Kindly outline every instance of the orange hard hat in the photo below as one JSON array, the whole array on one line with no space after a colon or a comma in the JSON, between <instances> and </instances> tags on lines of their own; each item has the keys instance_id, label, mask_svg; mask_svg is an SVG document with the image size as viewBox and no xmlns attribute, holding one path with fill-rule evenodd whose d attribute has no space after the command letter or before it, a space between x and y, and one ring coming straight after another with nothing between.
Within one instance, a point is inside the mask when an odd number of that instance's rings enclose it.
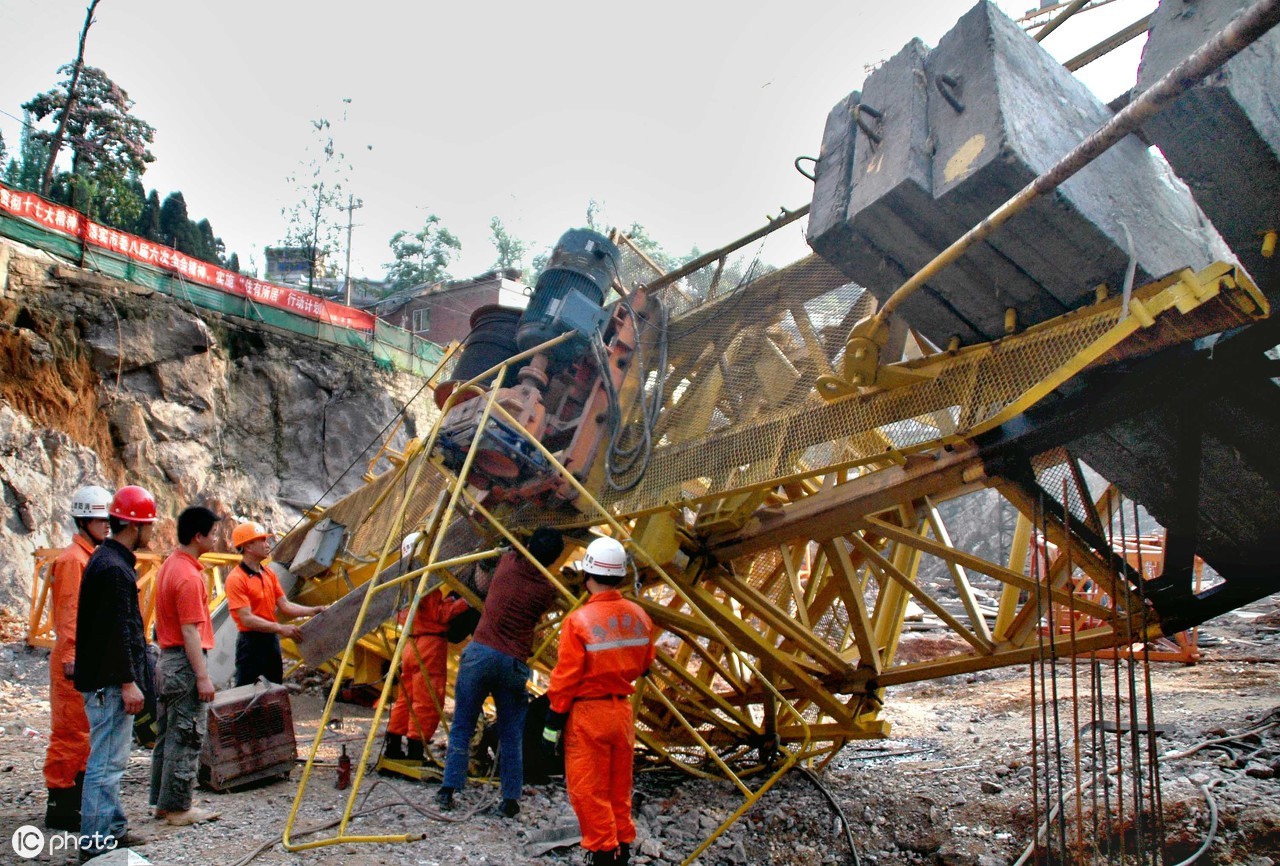
<instances>
[{"instance_id":1,"label":"orange hard hat","mask_svg":"<svg viewBox=\"0 0 1280 866\"><path fill-rule=\"evenodd\" d=\"M109 515L124 521L135 523L153 523L157 518L157 506L153 495L144 488L134 485L129 485L116 490L109 509Z\"/></svg>"},{"instance_id":2,"label":"orange hard hat","mask_svg":"<svg viewBox=\"0 0 1280 866\"><path fill-rule=\"evenodd\" d=\"M270 537L270 533L260 524L253 522L245 522L237 525L232 532L231 543L233 547L239 549L256 540Z\"/></svg>"}]
</instances>

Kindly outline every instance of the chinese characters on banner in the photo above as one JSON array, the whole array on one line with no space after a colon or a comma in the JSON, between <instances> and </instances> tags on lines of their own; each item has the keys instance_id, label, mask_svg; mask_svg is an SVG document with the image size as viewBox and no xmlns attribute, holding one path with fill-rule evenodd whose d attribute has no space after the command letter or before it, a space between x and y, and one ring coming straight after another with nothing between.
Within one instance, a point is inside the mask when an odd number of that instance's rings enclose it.
<instances>
[{"instance_id":1,"label":"chinese characters on banner","mask_svg":"<svg viewBox=\"0 0 1280 866\"><path fill-rule=\"evenodd\" d=\"M177 275L186 280L332 325L366 331L374 330L375 318L370 314L290 288L267 283L212 265L151 241L95 223L74 210L49 202L34 194L12 190L0 184L0 211L35 223L49 230L79 238L85 243Z\"/></svg>"}]
</instances>

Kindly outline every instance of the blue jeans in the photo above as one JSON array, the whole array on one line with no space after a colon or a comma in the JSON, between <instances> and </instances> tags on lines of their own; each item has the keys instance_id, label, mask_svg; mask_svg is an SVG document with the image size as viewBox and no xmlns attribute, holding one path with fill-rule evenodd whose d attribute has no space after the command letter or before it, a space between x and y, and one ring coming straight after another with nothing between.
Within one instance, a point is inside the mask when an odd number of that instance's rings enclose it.
<instances>
[{"instance_id":1,"label":"blue jeans","mask_svg":"<svg viewBox=\"0 0 1280 866\"><path fill-rule=\"evenodd\" d=\"M469 763L471 742L484 700L492 694L496 705L499 736L499 771L502 799L520 799L523 780L522 739L529 698L525 687L531 672L525 663L490 647L472 641L464 650L460 659L455 687L455 712L450 732L443 786L459 790L464 787Z\"/></svg>"},{"instance_id":2,"label":"blue jeans","mask_svg":"<svg viewBox=\"0 0 1280 866\"><path fill-rule=\"evenodd\" d=\"M117 839L124 834L127 824L120 793L121 779L128 765L132 740L133 715L125 712L120 686L113 686L94 692L83 692L86 713L90 726L90 750L83 785L81 813L81 851L88 849L100 854L105 850L107 836Z\"/></svg>"}]
</instances>

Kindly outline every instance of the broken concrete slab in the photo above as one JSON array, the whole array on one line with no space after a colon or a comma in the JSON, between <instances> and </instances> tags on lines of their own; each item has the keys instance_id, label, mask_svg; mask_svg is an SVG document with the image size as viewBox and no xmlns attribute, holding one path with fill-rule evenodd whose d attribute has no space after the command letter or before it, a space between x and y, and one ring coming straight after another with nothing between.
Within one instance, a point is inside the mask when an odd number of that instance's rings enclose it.
<instances>
[{"instance_id":1,"label":"broken concrete slab","mask_svg":"<svg viewBox=\"0 0 1280 866\"><path fill-rule=\"evenodd\" d=\"M1049 168L1112 117L1110 110L1084 85L993 4L985 0L963 16L928 57L930 131L937 146L933 164L933 192L945 213L967 224L977 223ZM1129 257L1129 236L1137 259L1139 283L1187 265L1196 269L1228 254L1223 243L1185 192L1174 184L1139 140L1132 136L1117 144L1080 172L992 234L989 241L1067 309L1091 300L1096 284L1119 288Z\"/></svg>"},{"instance_id":2,"label":"broken concrete slab","mask_svg":"<svg viewBox=\"0 0 1280 866\"><path fill-rule=\"evenodd\" d=\"M818 213L808 235L814 250L883 300L912 274L1051 166L1111 117L1110 110L990 2L982 2L965 15L932 52L915 40L870 75L860 92L844 99L828 117L814 198ZM1015 308L1020 327L1043 321L1091 301L1098 283L1119 290L1129 258L1130 236L1141 279L1152 278L1184 266L1200 267L1231 255L1185 189L1137 139L1128 139L967 251L963 257L934 276L902 309L903 317L938 346L958 335L963 343L995 339L1005 334L1005 309ZM847 191L848 205L841 225L837 197ZM851 168L848 182L839 172L846 162Z\"/></svg>"},{"instance_id":3,"label":"broken concrete slab","mask_svg":"<svg viewBox=\"0 0 1280 866\"><path fill-rule=\"evenodd\" d=\"M815 167L815 184L807 227L807 241L814 250L830 260L834 261L829 254L843 255L853 240L853 232L846 220L852 176L856 127L853 120L853 112L860 103L861 95L856 90L839 102L829 112L824 130L819 158Z\"/></svg>"},{"instance_id":4,"label":"broken concrete slab","mask_svg":"<svg viewBox=\"0 0 1280 866\"><path fill-rule=\"evenodd\" d=\"M1143 126L1146 134L1159 148L1242 263L1275 301L1280 294L1280 286L1265 279L1272 266L1261 256L1260 232L1280 228L1280 29L1274 28ZM1157 81L1222 28L1248 4L1242 0L1163 0L1152 18L1149 38L1144 48L1135 96L1151 88Z\"/></svg>"}]
</instances>

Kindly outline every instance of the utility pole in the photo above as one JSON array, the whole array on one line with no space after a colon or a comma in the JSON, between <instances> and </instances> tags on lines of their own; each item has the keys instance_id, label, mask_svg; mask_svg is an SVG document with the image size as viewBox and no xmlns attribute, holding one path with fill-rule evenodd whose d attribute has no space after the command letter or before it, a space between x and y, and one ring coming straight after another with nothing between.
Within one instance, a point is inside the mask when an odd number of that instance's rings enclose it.
<instances>
[{"instance_id":1,"label":"utility pole","mask_svg":"<svg viewBox=\"0 0 1280 866\"><path fill-rule=\"evenodd\" d=\"M349 195L349 203L346 209L348 214L346 260L344 294L346 306L351 306L351 278L350 274L351 264L351 253L353 225L352 220L353 211L363 206L362 200L356 199L353 195Z\"/></svg>"}]
</instances>

